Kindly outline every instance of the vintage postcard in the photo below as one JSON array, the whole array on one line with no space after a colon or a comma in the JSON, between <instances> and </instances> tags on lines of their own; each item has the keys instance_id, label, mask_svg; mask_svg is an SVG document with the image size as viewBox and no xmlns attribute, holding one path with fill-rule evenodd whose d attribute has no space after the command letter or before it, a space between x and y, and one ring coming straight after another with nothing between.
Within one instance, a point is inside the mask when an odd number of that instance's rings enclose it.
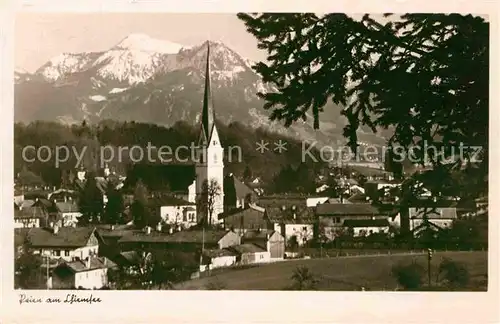
<instances>
[{"instance_id":1,"label":"vintage postcard","mask_svg":"<svg viewBox=\"0 0 500 324\"><path fill-rule=\"evenodd\" d=\"M498 222L489 217L489 199L495 191L488 163L497 157L493 145L495 127L490 92L498 71L491 72L497 53L491 40L498 27L497 15L487 3L468 2L466 7L435 8L394 2L395 7L310 7L255 8L209 7L174 10L135 2L103 8L90 3L85 11L71 10L71 5L22 5L11 12L11 56L2 63L2 97L6 137L2 157L4 247L3 288L5 323L14 322L16 308L27 322L57 321L73 309L97 319L128 321L257 321L342 322L352 320L383 322L419 317L424 321L443 319L488 321L495 313L498 257L488 253L496 249Z\"/></svg>"}]
</instances>

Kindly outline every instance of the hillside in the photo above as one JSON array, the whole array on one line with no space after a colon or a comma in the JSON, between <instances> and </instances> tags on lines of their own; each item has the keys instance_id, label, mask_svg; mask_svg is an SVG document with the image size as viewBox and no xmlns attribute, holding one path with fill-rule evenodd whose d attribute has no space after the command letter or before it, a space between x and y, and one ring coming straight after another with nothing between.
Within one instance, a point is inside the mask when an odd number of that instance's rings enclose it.
<instances>
[{"instance_id":1,"label":"hillside","mask_svg":"<svg viewBox=\"0 0 500 324\"><path fill-rule=\"evenodd\" d=\"M110 160L109 166L124 175L134 163L145 164L176 164L186 162L188 149L179 150L179 158L175 159L175 150L180 146L188 147L197 140L198 128L184 122L177 122L171 127L166 127L143 123L104 120L95 127L76 125L69 126L54 122L40 121L28 124L17 123L14 128L14 151L15 175L24 168L42 176L46 183L59 186L63 171L75 170L77 163L77 155L82 155L83 164L88 168L95 166L102 167L93 156L94 152L102 152L104 162ZM301 143L295 139L271 132L263 128L253 129L240 123L234 122L228 125L219 123L219 134L225 149L225 172L241 175L248 165L254 177L261 177L269 182L285 165L297 166L301 164ZM30 145L37 147L46 146L51 149L52 159L45 162L37 161L30 162L23 159L22 149ZM70 153L67 159L64 150L60 150L60 159L67 160L56 166L55 153L58 146L67 147ZM315 163L311 160L305 160L309 170L316 171L326 167L326 163ZM163 146L171 149L173 153L162 160L157 151ZM269 150L262 153L256 150L256 143L262 141L269 143ZM274 151L274 143L281 141L286 143L284 152ZM34 151L27 151L27 159L35 159ZM140 150L131 148L135 146L140 147L145 155L140 159ZM151 149L151 162L148 156L148 145ZM41 157L47 156L46 151Z\"/></svg>"}]
</instances>

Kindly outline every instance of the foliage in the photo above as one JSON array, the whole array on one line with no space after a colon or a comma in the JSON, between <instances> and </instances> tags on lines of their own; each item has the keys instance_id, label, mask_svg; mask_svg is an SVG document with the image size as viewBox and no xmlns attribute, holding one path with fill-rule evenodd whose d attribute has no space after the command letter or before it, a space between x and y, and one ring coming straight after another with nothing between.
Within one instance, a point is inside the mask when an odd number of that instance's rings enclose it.
<instances>
[{"instance_id":1,"label":"foliage","mask_svg":"<svg viewBox=\"0 0 500 324\"><path fill-rule=\"evenodd\" d=\"M296 251L298 248L299 244L298 239L296 235L292 235L288 240L287 245L291 250L292 251Z\"/></svg>"},{"instance_id":2,"label":"foliage","mask_svg":"<svg viewBox=\"0 0 500 324\"><path fill-rule=\"evenodd\" d=\"M113 186L109 185L107 189L106 195L108 200L104 210L102 222L108 224L115 224L122 223L122 214L124 210L124 201L122 193Z\"/></svg>"},{"instance_id":3,"label":"foliage","mask_svg":"<svg viewBox=\"0 0 500 324\"><path fill-rule=\"evenodd\" d=\"M78 223L83 226L90 224L95 224L99 222L100 218L103 208L103 196L101 192L98 188L96 182L94 173L88 172L86 175L86 179L85 184L83 189L80 193L78 201L79 207L82 214L78 219Z\"/></svg>"},{"instance_id":4,"label":"foliage","mask_svg":"<svg viewBox=\"0 0 500 324\"><path fill-rule=\"evenodd\" d=\"M149 196L147 188L140 179L136 184L134 195L134 200L130 208L134 224L138 228L143 228L146 226L155 226L162 220L157 213L152 212L149 202Z\"/></svg>"},{"instance_id":5,"label":"foliage","mask_svg":"<svg viewBox=\"0 0 500 324\"><path fill-rule=\"evenodd\" d=\"M104 120L97 124L86 124L85 128L98 136L90 138L89 131L82 131L82 125L73 125L69 126L54 122L39 121L28 124L18 123L14 124L14 163L16 175L24 169L33 172L37 183L39 175L46 185L60 186L77 166L76 156L71 153L68 162L62 162L56 167L54 149L58 146L67 146L79 151L86 167L93 164L91 154L98 145L108 145L109 150L114 148L113 158L108 165L119 174L127 175L125 186L127 190L133 191L137 179L141 178L150 190L159 190L169 185L172 191L180 190L186 184L181 180L185 178L194 177L189 166L161 165L153 147L168 146L174 150L182 145L187 146L196 141L199 129L182 120L169 127L165 127L149 123L125 122ZM241 154L236 150L227 150L224 161L227 172L242 175L246 164L251 166L252 177L259 177L265 182L269 182L281 167L301 154L302 149L300 141L261 128L255 129L238 122L234 122L229 125L219 124L218 129L221 140L225 147L240 147ZM126 152L121 154L118 147L131 147L138 144L146 148L151 145L151 155L157 162L133 164ZM44 163L35 159L32 163L23 158L23 148L29 145L37 147L48 146L53 149L52 159ZM271 149L261 154L255 150L255 143L261 140L270 144L281 140L287 143L287 150L279 154ZM307 159L308 166L315 164L325 166L324 162L316 163ZM27 157L31 159L35 153L28 150ZM189 157L180 155L180 160ZM317 149L310 151L317 155ZM68 175L63 178L63 170ZM111 158L107 150L106 157ZM88 148L83 152L83 146ZM242 157L246 163L241 163ZM230 160L228 154L232 154ZM191 184L193 179L187 185Z\"/></svg>"},{"instance_id":6,"label":"foliage","mask_svg":"<svg viewBox=\"0 0 500 324\"><path fill-rule=\"evenodd\" d=\"M463 263L453 261L445 257L439 266L439 270L438 275L444 279L450 287L455 288L463 288L467 286L469 282L470 278L469 272L465 264Z\"/></svg>"},{"instance_id":7,"label":"foliage","mask_svg":"<svg viewBox=\"0 0 500 324\"><path fill-rule=\"evenodd\" d=\"M133 266L120 268L108 271L108 279L112 284L114 288L119 290L126 289L150 289L154 288L161 289L173 289L174 285L190 279L191 275L197 270L198 265L193 254L179 251L160 250L156 250L147 253L143 253L139 263Z\"/></svg>"},{"instance_id":8,"label":"foliage","mask_svg":"<svg viewBox=\"0 0 500 324\"><path fill-rule=\"evenodd\" d=\"M415 290L419 289L422 285L425 271L423 267L419 264L414 261L410 264L405 265L401 264L398 264L392 267L392 272L393 276L397 279L398 283L402 286L407 290Z\"/></svg>"},{"instance_id":9,"label":"foliage","mask_svg":"<svg viewBox=\"0 0 500 324\"><path fill-rule=\"evenodd\" d=\"M202 185L202 191L198 199L198 209L200 213L204 216L202 220L203 224L213 224L213 217L218 215L214 215L215 208L215 204L218 197L222 194L222 190L220 185L215 178L209 180L205 180Z\"/></svg>"},{"instance_id":10,"label":"foliage","mask_svg":"<svg viewBox=\"0 0 500 324\"><path fill-rule=\"evenodd\" d=\"M41 271L43 260L39 255L35 255L31 252L27 246L25 246L22 253L20 255L15 261L15 270L17 275L20 288L25 289L37 289L44 288L43 280L43 275Z\"/></svg>"},{"instance_id":11,"label":"foliage","mask_svg":"<svg viewBox=\"0 0 500 324\"><path fill-rule=\"evenodd\" d=\"M291 285L292 290L316 290L318 281L313 274L307 266L302 266L296 268L293 273L291 278L293 281L292 287Z\"/></svg>"},{"instance_id":12,"label":"foliage","mask_svg":"<svg viewBox=\"0 0 500 324\"><path fill-rule=\"evenodd\" d=\"M315 172L314 167L305 163L300 163L296 168L289 164L283 167L274 177L271 183L270 190L273 193L314 193L316 188L315 181Z\"/></svg>"},{"instance_id":13,"label":"foliage","mask_svg":"<svg viewBox=\"0 0 500 324\"><path fill-rule=\"evenodd\" d=\"M324 108L329 100L344 107L342 114L348 119L344 134L353 150L357 145L357 129L369 127L372 131L389 130L391 134L388 143L389 149L404 152L415 146L421 149L412 151L414 162L421 164L428 162L433 166L430 170L416 174L403 182L396 208L405 209L417 195L415 185L418 180L431 189L433 195L453 196L463 188L469 187L469 195L477 197L487 191L488 158L489 60L489 23L482 18L470 15L450 14L410 14L398 15L386 14L384 19L375 19L366 14L360 20L340 13L318 15L310 13L290 14L275 13L241 14L237 16L244 22L248 31L258 39L258 47L268 52L267 63L259 62L254 67L266 83L270 83L278 91L258 94L266 101L265 108L272 110L270 119L283 121L286 126L312 115L315 129L320 127L320 114L327 114ZM472 164L471 147L481 147L481 153ZM457 186L457 178L451 174L462 174L462 184ZM460 157L457 151L460 147L466 147ZM401 229L408 231L407 219ZM450 156L454 157L454 162L446 163Z\"/></svg>"}]
</instances>

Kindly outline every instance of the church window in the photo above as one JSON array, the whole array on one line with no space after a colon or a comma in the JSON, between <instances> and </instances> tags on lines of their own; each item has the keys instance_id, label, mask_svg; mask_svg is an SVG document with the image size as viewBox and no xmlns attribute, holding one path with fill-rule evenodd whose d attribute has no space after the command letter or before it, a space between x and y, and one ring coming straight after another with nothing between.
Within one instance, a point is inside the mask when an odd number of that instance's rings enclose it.
<instances>
[{"instance_id":1,"label":"church window","mask_svg":"<svg viewBox=\"0 0 500 324\"><path fill-rule=\"evenodd\" d=\"M214 154L214 159L213 157L214 163L216 163L218 162L218 159L217 154Z\"/></svg>"},{"instance_id":2,"label":"church window","mask_svg":"<svg viewBox=\"0 0 500 324\"><path fill-rule=\"evenodd\" d=\"M213 145L217 145L218 144L217 141L214 140L213 143Z\"/></svg>"}]
</instances>

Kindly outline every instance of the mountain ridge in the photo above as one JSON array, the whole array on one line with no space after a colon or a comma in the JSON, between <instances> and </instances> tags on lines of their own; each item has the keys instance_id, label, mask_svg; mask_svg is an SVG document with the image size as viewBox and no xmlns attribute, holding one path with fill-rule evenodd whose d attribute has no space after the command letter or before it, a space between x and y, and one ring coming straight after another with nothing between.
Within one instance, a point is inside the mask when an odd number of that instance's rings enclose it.
<instances>
[{"instance_id":1,"label":"mountain ridge","mask_svg":"<svg viewBox=\"0 0 500 324\"><path fill-rule=\"evenodd\" d=\"M108 50L97 52L75 53L63 53L51 59L32 74L15 73L15 120L25 122L37 120L56 120L63 123L76 123L86 120L90 122L106 119L115 119L119 121L130 121L147 122L168 126L179 120L197 123L201 109L207 43L190 46L155 39L143 34L132 34L118 42ZM313 140L323 144L336 145L345 141L342 135L342 129L347 120L340 114L342 108L331 103L325 108L319 130L313 130L311 118L304 122L299 121L287 129L279 122L269 122L269 112L263 108L263 100L257 97L256 93L277 91L274 87L264 84L260 76L253 70L251 61L243 57L220 41L210 41L211 56L210 60L212 89L215 109L219 119L227 124L233 121L238 121L255 128L263 126L273 131L305 140ZM377 135L359 133L366 138L360 140L370 144L382 144L385 140Z\"/></svg>"}]
</instances>

